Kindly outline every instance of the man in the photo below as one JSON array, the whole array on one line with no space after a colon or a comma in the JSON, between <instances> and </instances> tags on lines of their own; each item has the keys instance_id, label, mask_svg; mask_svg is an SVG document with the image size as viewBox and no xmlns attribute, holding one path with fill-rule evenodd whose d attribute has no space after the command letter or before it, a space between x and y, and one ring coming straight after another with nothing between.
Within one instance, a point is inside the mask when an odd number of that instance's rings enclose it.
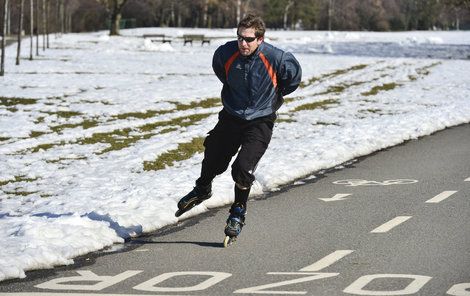
<instances>
[{"instance_id":1,"label":"man","mask_svg":"<svg viewBox=\"0 0 470 296\"><path fill-rule=\"evenodd\" d=\"M232 177L234 181L235 200L230 210L230 214L225 229L225 235L232 238L239 235L244 224L248 196L253 182L255 178L253 174L258 163L265 152L271 139L276 113L283 102L283 96L293 92L301 82L301 68L298 62L291 53L285 52L269 44L264 42L265 24L261 18L250 13L239 22L237 32L237 41L231 41L219 47L215 52L213 58L213 70L223 84L222 95L223 109L219 114L219 120L214 129L210 131L204 142L205 150L202 165L201 174L193 190L180 200L178 204L179 209L175 215L179 216L205 200L211 197L211 183L214 178L226 170L233 156L239 152L232 166Z\"/></svg>"}]
</instances>

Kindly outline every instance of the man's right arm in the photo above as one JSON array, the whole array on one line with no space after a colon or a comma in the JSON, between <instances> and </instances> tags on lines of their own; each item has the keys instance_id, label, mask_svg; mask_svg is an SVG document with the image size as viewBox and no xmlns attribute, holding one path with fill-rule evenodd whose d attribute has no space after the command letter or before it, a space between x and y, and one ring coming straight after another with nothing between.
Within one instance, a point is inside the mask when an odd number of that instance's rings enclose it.
<instances>
[{"instance_id":1,"label":"man's right arm","mask_svg":"<svg viewBox=\"0 0 470 296\"><path fill-rule=\"evenodd\" d=\"M226 83L226 77L225 73L224 64L221 59L221 47L219 47L214 53L213 57L212 66L214 72L220 81L224 84Z\"/></svg>"}]
</instances>

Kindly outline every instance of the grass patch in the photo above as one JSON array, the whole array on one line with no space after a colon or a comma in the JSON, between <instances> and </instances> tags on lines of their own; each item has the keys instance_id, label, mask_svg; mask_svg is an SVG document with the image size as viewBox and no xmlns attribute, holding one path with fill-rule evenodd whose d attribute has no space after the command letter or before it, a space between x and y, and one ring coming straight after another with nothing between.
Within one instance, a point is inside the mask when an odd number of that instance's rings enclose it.
<instances>
[{"instance_id":1,"label":"grass patch","mask_svg":"<svg viewBox=\"0 0 470 296\"><path fill-rule=\"evenodd\" d=\"M79 143L83 145L91 145L101 143L109 144L111 146L97 154L102 154L107 152L120 150L125 148L142 139L146 139L154 135L153 134L139 135L131 135L132 129L128 128L124 128L126 129L115 130L109 133L94 133L91 137L80 140Z\"/></svg>"},{"instance_id":2,"label":"grass patch","mask_svg":"<svg viewBox=\"0 0 470 296\"><path fill-rule=\"evenodd\" d=\"M304 88L313 84L316 82L324 81L324 80L346 74L346 73L354 71L361 70L367 67L369 65L363 64L359 64L348 68L336 70L330 73L323 74L322 76L318 77L313 77L306 82L301 82L299 86L300 88Z\"/></svg>"},{"instance_id":3,"label":"grass patch","mask_svg":"<svg viewBox=\"0 0 470 296\"><path fill-rule=\"evenodd\" d=\"M193 138L190 143L183 143L179 144L177 149L171 150L166 152L161 155L154 161L144 161L144 171L152 171L161 170L174 165L175 162L182 161L190 158L195 154L203 151L204 149L203 143L205 138L203 137Z\"/></svg>"},{"instance_id":4,"label":"grass patch","mask_svg":"<svg viewBox=\"0 0 470 296\"><path fill-rule=\"evenodd\" d=\"M430 72L429 70L434 67L441 64L441 62L437 62L432 64L431 65L425 66L421 68L416 69L416 71L419 75L424 76L426 76L430 74Z\"/></svg>"},{"instance_id":5,"label":"grass patch","mask_svg":"<svg viewBox=\"0 0 470 296\"><path fill-rule=\"evenodd\" d=\"M65 142L61 142L60 144L41 144L33 148L26 150L33 153L40 152L38 151L44 150L42 151L48 150L54 147L54 146L65 145Z\"/></svg>"},{"instance_id":6,"label":"grass patch","mask_svg":"<svg viewBox=\"0 0 470 296\"><path fill-rule=\"evenodd\" d=\"M27 196L33 194L38 193L37 191L35 192L20 191L17 191L13 192L4 192L7 194L19 196L24 196L22 197Z\"/></svg>"},{"instance_id":7,"label":"grass patch","mask_svg":"<svg viewBox=\"0 0 470 296\"><path fill-rule=\"evenodd\" d=\"M292 111L295 112L306 110L312 110L320 108L325 109L327 109L329 105L336 104L338 103L338 100L333 99L329 99L321 101L306 104L298 106Z\"/></svg>"},{"instance_id":8,"label":"grass patch","mask_svg":"<svg viewBox=\"0 0 470 296\"><path fill-rule=\"evenodd\" d=\"M382 91L387 91L392 90L399 86L400 86L400 84L394 83L388 83L378 86L374 86L370 91L361 93L364 96L370 96L375 95Z\"/></svg>"},{"instance_id":9,"label":"grass patch","mask_svg":"<svg viewBox=\"0 0 470 296\"><path fill-rule=\"evenodd\" d=\"M20 105L31 105L36 104L38 100L36 99L15 98L10 98L0 97L0 106L4 106L9 107Z\"/></svg>"},{"instance_id":10,"label":"grass patch","mask_svg":"<svg viewBox=\"0 0 470 296\"><path fill-rule=\"evenodd\" d=\"M318 122L314 125L328 126L335 125L335 126L339 126L339 124L335 123L322 122Z\"/></svg>"},{"instance_id":11,"label":"grass patch","mask_svg":"<svg viewBox=\"0 0 470 296\"><path fill-rule=\"evenodd\" d=\"M63 111L51 112L45 111L47 112L42 112L51 115L57 115L59 117L67 119L71 118L71 117L83 115L82 113L74 111Z\"/></svg>"},{"instance_id":12,"label":"grass patch","mask_svg":"<svg viewBox=\"0 0 470 296\"><path fill-rule=\"evenodd\" d=\"M176 102L171 102L175 104L176 104L176 109L177 111L181 111L198 108L210 108L215 107L221 105L221 99L219 98L207 98L207 99L200 101L192 102L188 104L183 104Z\"/></svg>"},{"instance_id":13,"label":"grass patch","mask_svg":"<svg viewBox=\"0 0 470 296\"><path fill-rule=\"evenodd\" d=\"M98 126L98 121L94 120L85 120L81 123L73 124L64 124L50 127L50 129L54 132L59 133L63 131L65 129L71 128L82 127L83 129L87 129Z\"/></svg>"},{"instance_id":14,"label":"grass patch","mask_svg":"<svg viewBox=\"0 0 470 296\"><path fill-rule=\"evenodd\" d=\"M181 117L176 118L171 120L152 123L141 126L138 128L143 132L148 132L153 130L158 127L174 126L178 126L185 127L192 125L201 120L206 118L212 114L210 113L206 113L202 114L197 114Z\"/></svg>"},{"instance_id":15,"label":"grass patch","mask_svg":"<svg viewBox=\"0 0 470 296\"><path fill-rule=\"evenodd\" d=\"M39 131L31 131L29 135L31 139L32 138L36 138L41 136L45 134L47 134L47 132Z\"/></svg>"},{"instance_id":16,"label":"grass patch","mask_svg":"<svg viewBox=\"0 0 470 296\"><path fill-rule=\"evenodd\" d=\"M113 116L113 118L122 120L125 119L132 118L145 119L152 118L158 115L167 114L165 113L170 113L173 111L167 110L156 111L154 110L149 110L145 112L131 112L117 115Z\"/></svg>"},{"instance_id":17,"label":"grass patch","mask_svg":"<svg viewBox=\"0 0 470 296\"><path fill-rule=\"evenodd\" d=\"M86 160L87 158L83 156L79 157L73 158L61 158L50 160L46 160L46 163L53 163L51 164L61 163L62 161L79 160Z\"/></svg>"},{"instance_id":18,"label":"grass patch","mask_svg":"<svg viewBox=\"0 0 470 296\"><path fill-rule=\"evenodd\" d=\"M79 140L80 144L90 145L100 143L108 144L111 146L99 152L98 154L121 150L130 146L140 140L148 139L156 134L151 132L159 127L168 127L160 132L160 134L174 131L178 129L176 126L183 127L190 126L212 114L208 114L197 114L173 119L173 120L157 122L137 127L133 129L129 128L121 129L106 133L94 133L91 137Z\"/></svg>"},{"instance_id":19,"label":"grass patch","mask_svg":"<svg viewBox=\"0 0 470 296\"><path fill-rule=\"evenodd\" d=\"M221 98L209 98L204 100L195 102L191 102L190 104L182 104L177 102L169 101L177 106L175 110L150 110L143 112L131 112L117 115L112 118L119 119L136 118L141 119L145 119L152 118L156 116L174 112L175 111L183 111L191 109L200 108L210 108L222 105L221 104Z\"/></svg>"},{"instance_id":20,"label":"grass patch","mask_svg":"<svg viewBox=\"0 0 470 296\"><path fill-rule=\"evenodd\" d=\"M276 118L276 123L290 123L297 122L297 121L293 119L283 118L278 118L277 120Z\"/></svg>"},{"instance_id":21,"label":"grass patch","mask_svg":"<svg viewBox=\"0 0 470 296\"><path fill-rule=\"evenodd\" d=\"M0 181L0 187L11 183L26 182L33 182L37 180L39 178L25 178L25 176L15 176L15 179L13 180L4 181Z\"/></svg>"},{"instance_id":22,"label":"grass patch","mask_svg":"<svg viewBox=\"0 0 470 296\"><path fill-rule=\"evenodd\" d=\"M359 112L364 113L382 114L383 110L379 109L366 109L364 110L359 110Z\"/></svg>"}]
</instances>

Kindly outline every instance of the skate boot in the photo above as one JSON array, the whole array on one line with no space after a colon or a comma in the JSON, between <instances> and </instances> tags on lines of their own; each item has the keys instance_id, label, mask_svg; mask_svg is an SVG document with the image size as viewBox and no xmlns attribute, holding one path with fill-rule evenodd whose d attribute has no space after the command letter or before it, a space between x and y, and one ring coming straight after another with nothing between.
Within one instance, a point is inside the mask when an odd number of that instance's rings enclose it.
<instances>
[{"instance_id":1,"label":"skate boot","mask_svg":"<svg viewBox=\"0 0 470 296\"><path fill-rule=\"evenodd\" d=\"M201 203L205 200L209 199L212 195L211 184L205 186L197 185L197 183L193 190L181 199L178 203L178 209L174 216L178 217L190 210Z\"/></svg>"},{"instance_id":2,"label":"skate boot","mask_svg":"<svg viewBox=\"0 0 470 296\"><path fill-rule=\"evenodd\" d=\"M224 231L226 236L224 242L224 247L228 247L234 242L235 242L242 229L245 224L245 220L246 210L242 205L236 204L230 209L230 216L228 217L226 226Z\"/></svg>"}]
</instances>

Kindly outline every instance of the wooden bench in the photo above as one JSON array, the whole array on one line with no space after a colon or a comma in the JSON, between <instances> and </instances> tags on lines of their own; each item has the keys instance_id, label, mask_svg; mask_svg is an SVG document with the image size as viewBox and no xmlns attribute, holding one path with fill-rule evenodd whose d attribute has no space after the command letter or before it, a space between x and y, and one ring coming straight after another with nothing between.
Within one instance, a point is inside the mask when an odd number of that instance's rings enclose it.
<instances>
[{"instance_id":1,"label":"wooden bench","mask_svg":"<svg viewBox=\"0 0 470 296\"><path fill-rule=\"evenodd\" d=\"M201 41L201 46L205 44L204 43L210 44L210 40L209 38L204 36L205 35L193 34L185 34L184 36L183 34L184 44L185 45L187 44L185 43L190 43L192 45L193 40Z\"/></svg>"},{"instance_id":2,"label":"wooden bench","mask_svg":"<svg viewBox=\"0 0 470 296\"><path fill-rule=\"evenodd\" d=\"M165 35L163 34L144 34L143 37L144 39L148 38L149 39L153 42L158 42L167 43L165 42L171 43L172 40Z\"/></svg>"}]
</instances>

